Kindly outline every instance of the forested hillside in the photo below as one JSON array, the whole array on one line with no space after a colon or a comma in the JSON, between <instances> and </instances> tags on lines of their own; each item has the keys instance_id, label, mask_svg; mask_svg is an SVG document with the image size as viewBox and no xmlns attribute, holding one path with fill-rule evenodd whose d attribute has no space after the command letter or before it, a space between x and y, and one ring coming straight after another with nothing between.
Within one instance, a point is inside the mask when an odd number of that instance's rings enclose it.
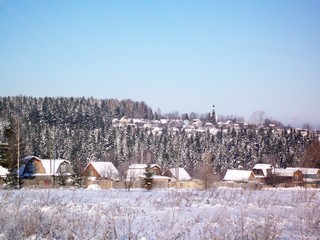
<instances>
[{"instance_id":1,"label":"forested hillside","mask_svg":"<svg viewBox=\"0 0 320 240\"><path fill-rule=\"evenodd\" d=\"M19 96L17 97L0 97L0 123L1 161L8 165L13 164L17 156L17 147L19 146L20 156L33 155L43 158L61 158L70 160L76 172L80 173L85 165L90 161L111 161L119 168L124 167L131 163L150 162L158 163L164 168L180 165L195 174L198 167L209 162L222 172L229 168L239 168L248 169L258 162L267 162L284 166L294 166L299 165L311 136L308 132L304 137L299 131L283 129L244 127L236 129L232 127L226 128L219 127L202 130L186 131L181 122L172 127L169 120L167 124L156 121L156 114L143 102L136 102L129 100L82 98L49 97L41 98ZM132 122L125 124L113 124L113 119L120 119L124 116L133 119L142 119L149 124L140 125Z\"/></svg>"}]
</instances>

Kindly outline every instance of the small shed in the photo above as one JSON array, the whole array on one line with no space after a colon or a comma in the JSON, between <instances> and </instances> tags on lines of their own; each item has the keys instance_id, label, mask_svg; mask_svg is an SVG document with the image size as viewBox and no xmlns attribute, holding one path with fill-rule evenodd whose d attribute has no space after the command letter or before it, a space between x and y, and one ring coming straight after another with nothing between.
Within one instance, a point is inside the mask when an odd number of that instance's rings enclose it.
<instances>
[{"instance_id":1,"label":"small shed","mask_svg":"<svg viewBox=\"0 0 320 240\"><path fill-rule=\"evenodd\" d=\"M169 177L178 181L191 181L192 179L190 175L188 173L184 168L179 168L180 167L176 168L172 168L167 170L163 173L163 176L165 176Z\"/></svg>"},{"instance_id":2,"label":"small shed","mask_svg":"<svg viewBox=\"0 0 320 240\"><path fill-rule=\"evenodd\" d=\"M119 180L119 173L118 171L112 162L89 162L84 169L82 173L82 176L89 180L96 180L107 179L114 180Z\"/></svg>"},{"instance_id":3,"label":"small shed","mask_svg":"<svg viewBox=\"0 0 320 240\"><path fill-rule=\"evenodd\" d=\"M254 175L252 171L248 170L236 170L228 169L226 173L224 178L223 179L224 181L241 182L249 182L254 180Z\"/></svg>"}]
</instances>

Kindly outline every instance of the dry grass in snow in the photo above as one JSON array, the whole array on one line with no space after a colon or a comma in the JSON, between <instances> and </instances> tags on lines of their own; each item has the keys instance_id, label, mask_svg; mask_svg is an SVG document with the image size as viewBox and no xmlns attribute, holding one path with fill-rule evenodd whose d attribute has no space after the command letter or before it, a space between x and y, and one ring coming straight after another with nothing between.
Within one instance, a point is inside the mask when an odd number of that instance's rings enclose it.
<instances>
[{"instance_id":1,"label":"dry grass in snow","mask_svg":"<svg viewBox=\"0 0 320 240\"><path fill-rule=\"evenodd\" d=\"M141 189L128 192L124 190L57 189L39 190L0 190L0 239L124 239L257 239L320 239L320 189L288 188L289 189L275 188L257 190L234 188L216 188L205 191L195 190L180 190L174 189L146 191Z\"/></svg>"}]
</instances>

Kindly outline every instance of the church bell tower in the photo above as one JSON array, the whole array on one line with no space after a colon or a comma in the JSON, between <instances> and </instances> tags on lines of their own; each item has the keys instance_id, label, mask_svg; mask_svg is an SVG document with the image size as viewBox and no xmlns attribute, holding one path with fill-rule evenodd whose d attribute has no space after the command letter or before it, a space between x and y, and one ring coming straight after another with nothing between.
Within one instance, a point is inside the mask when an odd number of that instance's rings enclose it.
<instances>
[{"instance_id":1,"label":"church bell tower","mask_svg":"<svg viewBox=\"0 0 320 240\"><path fill-rule=\"evenodd\" d=\"M211 117L211 120L212 124L216 124L217 120L215 110L215 105L213 105Z\"/></svg>"}]
</instances>

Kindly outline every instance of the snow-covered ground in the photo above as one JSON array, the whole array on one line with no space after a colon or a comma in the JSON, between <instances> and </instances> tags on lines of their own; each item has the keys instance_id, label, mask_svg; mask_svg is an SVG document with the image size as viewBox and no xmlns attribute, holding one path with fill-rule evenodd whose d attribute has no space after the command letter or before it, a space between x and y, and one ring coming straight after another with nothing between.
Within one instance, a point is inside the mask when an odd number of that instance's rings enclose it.
<instances>
[{"instance_id":1,"label":"snow-covered ground","mask_svg":"<svg viewBox=\"0 0 320 240\"><path fill-rule=\"evenodd\" d=\"M320 189L288 188L271 188L260 190L233 188L216 188L207 191L170 189L148 191L140 189L132 189L129 193L125 190L66 189L44 189L0 190L0 239L193 239L320 239Z\"/></svg>"}]
</instances>

